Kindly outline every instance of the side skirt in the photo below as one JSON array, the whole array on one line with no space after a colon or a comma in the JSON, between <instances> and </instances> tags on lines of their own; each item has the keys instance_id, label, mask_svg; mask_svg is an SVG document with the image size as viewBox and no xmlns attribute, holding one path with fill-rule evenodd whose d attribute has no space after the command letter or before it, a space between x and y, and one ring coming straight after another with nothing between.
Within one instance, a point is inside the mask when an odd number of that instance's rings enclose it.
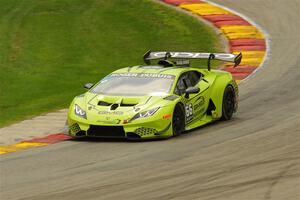
<instances>
[{"instance_id":1,"label":"side skirt","mask_svg":"<svg viewBox=\"0 0 300 200\"><path fill-rule=\"evenodd\" d=\"M218 119L214 119L211 115L204 115L202 118L194 122L191 122L193 123L187 125L185 129L186 130L190 130L204 125L215 121Z\"/></svg>"}]
</instances>

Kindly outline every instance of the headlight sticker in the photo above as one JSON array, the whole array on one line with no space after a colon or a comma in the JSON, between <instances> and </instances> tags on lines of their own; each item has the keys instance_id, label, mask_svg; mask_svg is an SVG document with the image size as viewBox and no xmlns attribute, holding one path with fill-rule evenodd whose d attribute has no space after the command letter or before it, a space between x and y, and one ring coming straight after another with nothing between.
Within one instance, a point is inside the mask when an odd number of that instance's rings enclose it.
<instances>
[{"instance_id":1,"label":"headlight sticker","mask_svg":"<svg viewBox=\"0 0 300 200\"><path fill-rule=\"evenodd\" d=\"M134 116L130 121L137 120L135 119L143 118L151 116L157 112L157 109L158 111L160 107L155 107L157 108L154 108L150 110L139 113Z\"/></svg>"},{"instance_id":2,"label":"headlight sticker","mask_svg":"<svg viewBox=\"0 0 300 200\"><path fill-rule=\"evenodd\" d=\"M74 111L77 116L81 117L86 119L86 112L76 104L75 103Z\"/></svg>"}]
</instances>

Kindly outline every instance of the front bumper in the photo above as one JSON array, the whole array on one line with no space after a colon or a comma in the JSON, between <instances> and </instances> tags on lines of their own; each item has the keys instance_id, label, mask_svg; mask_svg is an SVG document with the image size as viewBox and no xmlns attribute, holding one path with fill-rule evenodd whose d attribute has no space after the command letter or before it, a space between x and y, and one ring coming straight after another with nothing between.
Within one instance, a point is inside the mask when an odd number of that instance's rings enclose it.
<instances>
[{"instance_id":1,"label":"front bumper","mask_svg":"<svg viewBox=\"0 0 300 200\"><path fill-rule=\"evenodd\" d=\"M163 138L172 137L172 122L171 118L167 119L163 119L149 120L139 123L117 124L119 125L109 124L90 124L87 122L83 122L83 120L77 120L69 116L68 121L68 125L69 129L68 134L73 137L88 137L111 138L116 138L139 139L146 139Z\"/></svg>"}]
</instances>

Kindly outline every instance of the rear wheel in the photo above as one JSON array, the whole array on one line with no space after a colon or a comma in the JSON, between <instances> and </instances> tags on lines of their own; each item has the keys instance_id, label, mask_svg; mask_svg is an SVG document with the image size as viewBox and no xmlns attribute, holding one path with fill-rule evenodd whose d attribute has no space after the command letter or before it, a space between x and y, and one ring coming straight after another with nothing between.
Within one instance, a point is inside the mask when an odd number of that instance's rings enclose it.
<instances>
[{"instance_id":1,"label":"rear wheel","mask_svg":"<svg viewBox=\"0 0 300 200\"><path fill-rule=\"evenodd\" d=\"M232 118L234 110L235 104L235 92L232 86L229 85L225 88L223 97L222 112L222 120L230 120Z\"/></svg>"},{"instance_id":2,"label":"rear wheel","mask_svg":"<svg viewBox=\"0 0 300 200\"><path fill-rule=\"evenodd\" d=\"M181 134L184 130L185 126L185 114L183 106L181 104L177 104L175 108L173 113L172 124L173 132L173 136L177 136Z\"/></svg>"}]
</instances>

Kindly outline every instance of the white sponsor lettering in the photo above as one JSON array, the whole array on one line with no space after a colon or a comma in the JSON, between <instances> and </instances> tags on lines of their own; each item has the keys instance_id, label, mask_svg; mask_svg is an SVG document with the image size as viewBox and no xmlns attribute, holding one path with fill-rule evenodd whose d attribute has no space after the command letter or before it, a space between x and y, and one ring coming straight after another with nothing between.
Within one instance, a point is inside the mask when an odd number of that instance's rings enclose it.
<instances>
[{"instance_id":1,"label":"white sponsor lettering","mask_svg":"<svg viewBox=\"0 0 300 200\"><path fill-rule=\"evenodd\" d=\"M211 53L206 53L188 52L169 52L171 56L171 58L209 58L210 54ZM215 59L223 60L228 61L233 61L235 57L235 55L234 54L220 53L214 53L215 57ZM164 58L167 52L153 52L150 54L150 58Z\"/></svg>"},{"instance_id":2,"label":"white sponsor lettering","mask_svg":"<svg viewBox=\"0 0 300 200\"><path fill-rule=\"evenodd\" d=\"M130 77L147 78L159 78L170 79L174 79L175 77L174 75L164 74L148 73L114 73L110 75L113 77Z\"/></svg>"},{"instance_id":3,"label":"white sponsor lettering","mask_svg":"<svg viewBox=\"0 0 300 200\"><path fill-rule=\"evenodd\" d=\"M193 115L193 109L192 104L189 104L185 106L186 112L186 116L187 118Z\"/></svg>"}]
</instances>

